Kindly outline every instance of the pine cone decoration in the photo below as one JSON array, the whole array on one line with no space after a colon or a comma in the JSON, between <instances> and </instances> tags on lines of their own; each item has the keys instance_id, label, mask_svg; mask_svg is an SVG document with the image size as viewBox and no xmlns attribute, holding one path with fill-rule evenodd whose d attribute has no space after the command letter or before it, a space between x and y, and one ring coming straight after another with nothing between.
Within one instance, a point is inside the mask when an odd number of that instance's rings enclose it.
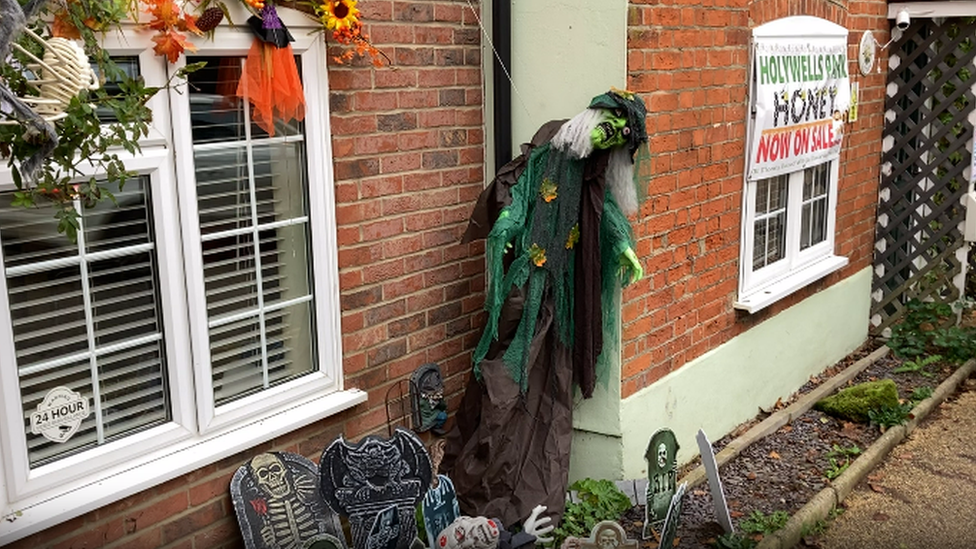
<instances>
[{"instance_id":1,"label":"pine cone decoration","mask_svg":"<svg viewBox=\"0 0 976 549\"><path fill-rule=\"evenodd\" d=\"M209 32L215 29L224 18L224 12L218 7L209 7L201 14L196 23L197 28L204 32Z\"/></svg>"}]
</instances>

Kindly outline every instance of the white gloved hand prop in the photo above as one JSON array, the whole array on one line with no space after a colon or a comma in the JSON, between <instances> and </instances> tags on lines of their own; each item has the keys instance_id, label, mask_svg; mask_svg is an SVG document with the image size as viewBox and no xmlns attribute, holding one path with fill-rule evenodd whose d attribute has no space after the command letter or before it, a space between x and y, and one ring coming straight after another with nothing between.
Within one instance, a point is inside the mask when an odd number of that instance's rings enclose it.
<instances>
[{"instance_id":1,"label":"white gloved hand prop","mask_svg":"<svg viewBox=\"0 0 976 549\"><path fill-rule=\"evenodd\" d=\"M555 529L550 517L543 515L548 507L541 505L537 505L532 511L530 515L524 522L523 527L523 531L536 537L539 544L545 544L553 542L553 536L546 536Z\"/></svg>"}]
</instances>

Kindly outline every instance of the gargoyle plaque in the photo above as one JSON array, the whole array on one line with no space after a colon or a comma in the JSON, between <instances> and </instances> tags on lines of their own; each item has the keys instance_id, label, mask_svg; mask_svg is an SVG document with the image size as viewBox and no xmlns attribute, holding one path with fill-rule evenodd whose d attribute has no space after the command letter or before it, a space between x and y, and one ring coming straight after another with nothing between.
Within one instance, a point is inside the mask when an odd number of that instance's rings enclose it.
<instances>
[{"instance_id":1,"label":"gargoyle plaque","mask_svg":"<svg viewBox=\"0 0 976 549\"><path fill-rule=\"evenodd\" d=\"M351 444L341 437L328 446L323 453L319 467L319 486L322 496L333 510L349 518L355 549L407 549L416 535L415 507L430 486L432 474L431 461L424 446L413 432L398 428L390 440L373 435L366 437L358 443ZM386 536L396 528L396 545L387 545Z\"/></svg>"}]
</instances>

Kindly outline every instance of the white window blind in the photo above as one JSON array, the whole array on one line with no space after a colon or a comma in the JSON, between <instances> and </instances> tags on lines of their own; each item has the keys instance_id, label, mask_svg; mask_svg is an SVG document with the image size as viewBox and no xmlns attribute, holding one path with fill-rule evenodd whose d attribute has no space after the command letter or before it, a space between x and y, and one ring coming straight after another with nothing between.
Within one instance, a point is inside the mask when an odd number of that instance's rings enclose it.
<instances>
[{"instance_id":1,"label":"white window blind","mask_svg":"<svg viewBox=\"0 0 976 549\"><path fill-rule=\"evenodd\" d=\"M59 234L49 209L27 209L11 206L13 193L0 193L0 240L3 244L4 266L30 463L33 467L170 420L162 323L148 178L142 177L128 182L124 191L117 194L118 208L107 201L90 210L82 210L81 227L76 244ZM30 432L30 415L52 388L65 386L88 398L91 414L66 443L55 443Z\"/></svg>"},{"instance_id":2,"label":"white window blind","mask_svg":"<svg viewBox=\"0 0 976 549\"><path fill-rule=\"evenodd\" d=\"M208 62L205 68L190 75L188 88L192 122L193 154L214 399L216 406L315 371L314 314L309 239L306 159L303 124L278 124L273 138L252 122L245 102L235 96L243 59L238 57L199 57L191 60Z\"/></svg>"}]
</instances>

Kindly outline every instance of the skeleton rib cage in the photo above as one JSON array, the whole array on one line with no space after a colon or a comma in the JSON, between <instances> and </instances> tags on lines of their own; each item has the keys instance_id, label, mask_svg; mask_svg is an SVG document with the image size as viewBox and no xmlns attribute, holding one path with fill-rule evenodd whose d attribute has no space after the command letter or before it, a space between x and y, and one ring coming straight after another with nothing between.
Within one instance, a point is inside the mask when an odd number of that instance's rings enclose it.
<instances>
[{"instance_id":1,"label":"skeleton rib cage","mask_svg":"<svg viewBox=\"0 0 976 549\"><path fill-rule=\"evenodd\" d=\"M12 46L35 62L25 67L41 77L29 82L38 88L40 96L22 96L18 98L26 104L33 106L33 110L45 120L51 123L66 116L65 110L72 98L76 96L83 90L93 90L99 88L99 82L82 48L76 43L68 39L57 37L45 40L28 28L22 31L43 46L45 50L42 60L18 44L13 42ZM0 120L0 124L16 124L17 120Z\"/></svg>"}]
</instances>

